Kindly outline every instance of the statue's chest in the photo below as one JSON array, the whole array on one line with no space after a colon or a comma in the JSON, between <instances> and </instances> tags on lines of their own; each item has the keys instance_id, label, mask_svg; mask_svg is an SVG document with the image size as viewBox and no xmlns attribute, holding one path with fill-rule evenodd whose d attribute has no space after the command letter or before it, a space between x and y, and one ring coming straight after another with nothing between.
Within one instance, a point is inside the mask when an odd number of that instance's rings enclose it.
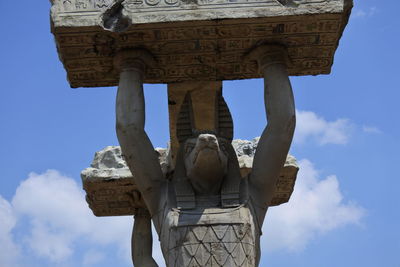
<instances>
[{"instance_id":1,"label":"statue's chest","mask_svg":"<svg viewBox=\"0 0 400 267\"><path fill-rule=\"evenodd\" d=\"M200 209L190 212L186 211L170 210L167 214L161 237L161 244L168 267L199 266L241 266L254 267L257 256L257 247L259 235L254 224L253 217L249 208L242 206L241 207L229 209L216 208Z\"/></svg>"}]
</instances>

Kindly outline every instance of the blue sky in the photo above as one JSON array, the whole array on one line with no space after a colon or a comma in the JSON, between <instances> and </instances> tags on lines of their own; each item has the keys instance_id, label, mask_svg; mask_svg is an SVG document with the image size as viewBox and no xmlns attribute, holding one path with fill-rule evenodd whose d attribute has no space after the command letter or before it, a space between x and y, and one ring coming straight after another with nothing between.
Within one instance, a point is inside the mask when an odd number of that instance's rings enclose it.
<instances>
[{"instance_id":1,"label":"blue sky","mask_svg":"<svg viewBox=\"0 0 400 267\"><path fill-rule=\"evenodd\" d=\"M277 267L297 266L318 267L354 266L373 267L400 267L399 194L400 181L398 172L400 144L399 105L400 94L398 82L400 38L398 12L400 5L397 0L356 0L352 16L337 51L331 75L312 77L292 77L298 115L298 126L291 152L299 161L301 169L291 203L270 209L264 226L262 266ZM27 266L130 266L129 247L132 219L128 217L108 218L95 218L85 204L79 172L90 164L95 152L108 145L118 145L114 128L114 105L116 88L70 89L66 80L66 74L58 58L49 25L49 2L45 1L10 1L0 0L2 41L0 45L0 121L1 125L0 140L2 151L0 155L0 267ZM265 124L262 99L262 80L224 81L224 94L234 117L236 138L249 139L259 136ZM169 137L165 85L146 85L147 109L146 128L155 146L164 147ZM160 260L159 250L155 247L155 256Z\"/></svg>"}]
</instances>

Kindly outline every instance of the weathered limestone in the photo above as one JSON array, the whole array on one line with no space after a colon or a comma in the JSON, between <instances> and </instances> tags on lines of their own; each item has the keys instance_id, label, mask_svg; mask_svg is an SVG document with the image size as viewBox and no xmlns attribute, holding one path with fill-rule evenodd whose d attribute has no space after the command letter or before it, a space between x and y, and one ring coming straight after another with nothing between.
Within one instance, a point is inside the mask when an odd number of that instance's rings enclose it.
<instances>
[{"instance_id":1,"label":"weathered limestone","mask_svg":"<svg viewBox=\"0 0 400 267\"><path fill-rule=\"evenodd\" d=\"M81 172L83 187L87 194L86 199L91 209L96 216L114 216L133 215L137 213L138 209L144 206L144 203L130 170L127 166L125 161L122 157L120 147L113 146L109 146L96 153L91 166ZM160 165L166 178L169 171L169 162L167 159L166 149L157 148L156 152L159 156Z\"/></svg>"},{"instance_id":2,"label":"weathered limestone","mask_svg":"<svg viewBox=\"0 0 400 267\"><path fill-rule=\"evenodd\" d=\"M52 25L60 57L68 74L68 79L72 87L86 87L113 86L118 84L119 72L114 68L113 59L116 52L125 48L143 48L151 52L157 60L157 65L147 69L143 79L144 83L168 83L184 81L245 79L263 77L258 71L256 60L245 60L247 53L257 46L264 43L276 43L287 47L291 63L287 68L289 75L313 75L330 73L334 54L350 13L352 0L255 0L251 1L205 0L194 1L172 0L53 0L51 15Z\"/></svg>"},{"instance_id":3,"label":"weathered limestone","mask_svg":"<svg viewBox=\"0 0 400 267\"><path fill-rule=\"evenodd\" d=\"M104 12L113 8L112 12L108 12L108 15L120 16L128 20L130 25L152 23L204 20L253 18L287 16L298 16L311 15L325 13L341 13L347 3L342 0L257 0L248 1L240 0L234 2L223 0L204 0L196 1L162 0L127 0L123 1L119 0L49 0L53 3L52 14L52 18L56 27L85 26L96 26L103 25Z\"/></svg>"},{"instance_id":4,"label":"weathered limestone","mask_svg":"<svg viewBox=\"0 0 400 267\"><path fill-rule=\"evenodd\" d=\"M121 150L119 146L109 146L100 151L96 152L91 166L81 172L83 187L87 194L86 198L90 208L96 216L115 216L132 215L136 214L139 208L143 206L143 202L138 189L134 178L121 154ZM298 168L296 160L293 156L288 155L284 166L281 171L279 178L276 184L276 191L270 206L276 206L288 202L293 191L296 179ZM234 148L237 155L242 177L246 179L251 172L253 161L259 138L256 138L250 141L237 139L232 142ZM171 159L168 154L170 150L161 148L156 148L156 152L159 156L160 165L166 179L170 179L173 168L171 164Z\"/></svg>"}]
</instances>

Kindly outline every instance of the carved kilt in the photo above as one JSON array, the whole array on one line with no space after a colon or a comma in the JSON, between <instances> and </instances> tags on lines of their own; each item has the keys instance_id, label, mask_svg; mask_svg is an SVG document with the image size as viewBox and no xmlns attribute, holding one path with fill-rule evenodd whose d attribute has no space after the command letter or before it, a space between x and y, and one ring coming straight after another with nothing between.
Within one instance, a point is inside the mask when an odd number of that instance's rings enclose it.
<instances>
[{"instance_id":1,"label":"carved kilt","mask_svg":"<svg viewBox=\"0 0 400 267\"><path fill-rule=\"evenodd\" d=\"M164 213L165 215L161 228L160 241L167 267L222 266L233 266L254 267L258 265L259 256L259 244L260 232L256 226L255 217L253 210L248 203L235 208L198 208L194 210L186 210L170 209Z\"/></svg>"}]
</instances>

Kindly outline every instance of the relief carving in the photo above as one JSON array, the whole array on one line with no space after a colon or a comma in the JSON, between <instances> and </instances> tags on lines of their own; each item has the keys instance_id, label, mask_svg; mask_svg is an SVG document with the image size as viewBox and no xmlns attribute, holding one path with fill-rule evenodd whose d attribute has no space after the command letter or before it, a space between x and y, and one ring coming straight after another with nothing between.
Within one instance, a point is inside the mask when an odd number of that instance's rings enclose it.
<instances>
[{"instance_id":1,"label":"relief carving","mask_svg":"<svg viewBox=\"0 0 400 267\"><path fill-rule=\"evenodd\" d=\"M342 15L330 14L323 15L307 16L303 19L299 17L283 17L233 20L220 22L212 21L201 21L194 23L181 23L177 28L167 23L144 24L139 27L131 27L120 33L111 32L103 30L99 27L88 28L81 32L76 30L69 32L63 30L56 34L56 40L59 48L59 52L68 72L68 76L73 87L87 86L103 86L116 85L118 79L111 63L111 59L117 50L128 48L142 47L154 54L158 62L157 69L147 68L145 76L145 82L152 83L166 83L189 80L193 80L195 75L199 75L213 80L257 78L262 77L255 66L255 61L243 62L246 53L254 47L262 43L278 43L287 46L289 55L294 64L288 68L290 75L312 75L329 73L337 43L343 27ZM112 0L61 0L54 3L59 3L70 9L97 10L111 6ZM183 4L178 0L124 0L123 5L127 11L131 5L133 12L147 13L138 3L155 8L165 5L172 6ZM264 4L281 5L275 0L266 1L250 1ZM210 5L227 3L226 0L207 1ZM152 12L147 14L169 14L172 9L168 11ZM296 3L321 3L321 1L298 1ZM206 0L199 0L199 3L205 3Z\"/></svg>"},{"instance_id":2,"label":"relief carving","mask_svg":"<svg viewBox=\"0 0 400 267\"><path fill-rule=\"evenodd\" d=\"M76 0L75 5L75 9L77 10L88 9L89 5L89 3L88 3L89 1L82 1Z\"/></svg>"},{"instance_id":3,"label":"relief carving","mask_svg":"<svg viewBox=\"0 0 400 267\"><path fill-rule=\"evenodd\" d=\"M279 6L280 4L275 0L238 0L234 1L226 0L200 0L196 1L192 0L145 0L145 5L143 5L143 1L137 0L127 0L124 4L126 8L134 13L136 8L155 8L153 7L162 8L166 8L174 10L179 7L185 5L191 5L195 4L199 7L205 8L213 6L219 6L223 7L224 5L228 6L237 5L248 5L261 4L264 6Z\"/></svg>"},{"instance_id":4,"label":"relief carving","mask_svg":"<svg viewBox=\"0 0 400 267\"><path fill-rule=\"evenodd\" d=\"M100 8L105 8L109 7L112 2L112 0L96 0L95 3L95 7Z\"/></svg>"},{"instance_id":5,"label":"relief carving","mask_svg":"<svg viewBox=\"0 0 400 267\"><path fill-rule=\"evenodd\" d=\"M89 11L100 11L101 9L108 8L114 0L58 0L60 1L54 0L55 4L60 6L62 12L66 12Z\"/></svg>"},{"instance_id":6,"label":"relief carving","mask_svg":"<svg viewBox=\"0 0 400 267\"><path fill-rule=\"evenodd\" d=\"M207 7L208 6L219 5L217 6L226 5L233 5L242 4L251 5L255 3L261 3L264 5L270 6L279 5L276 0L255 0L251 1L243 0L234 1L224 0L201 0L193 2L190 1L180 0L125 0L124 5L127 9L134 12L136 8L152 8L157 7L166 8L179 8L179 6L187 4L195 4L199 6L199 7L203 6ZM55 0L56 5L59 4L62 12L73 12L85 10L89 10L93 11L105 9L109 7L113 2L113 0L58 0L60 1Z\"/></svg>"}]
</instances>

